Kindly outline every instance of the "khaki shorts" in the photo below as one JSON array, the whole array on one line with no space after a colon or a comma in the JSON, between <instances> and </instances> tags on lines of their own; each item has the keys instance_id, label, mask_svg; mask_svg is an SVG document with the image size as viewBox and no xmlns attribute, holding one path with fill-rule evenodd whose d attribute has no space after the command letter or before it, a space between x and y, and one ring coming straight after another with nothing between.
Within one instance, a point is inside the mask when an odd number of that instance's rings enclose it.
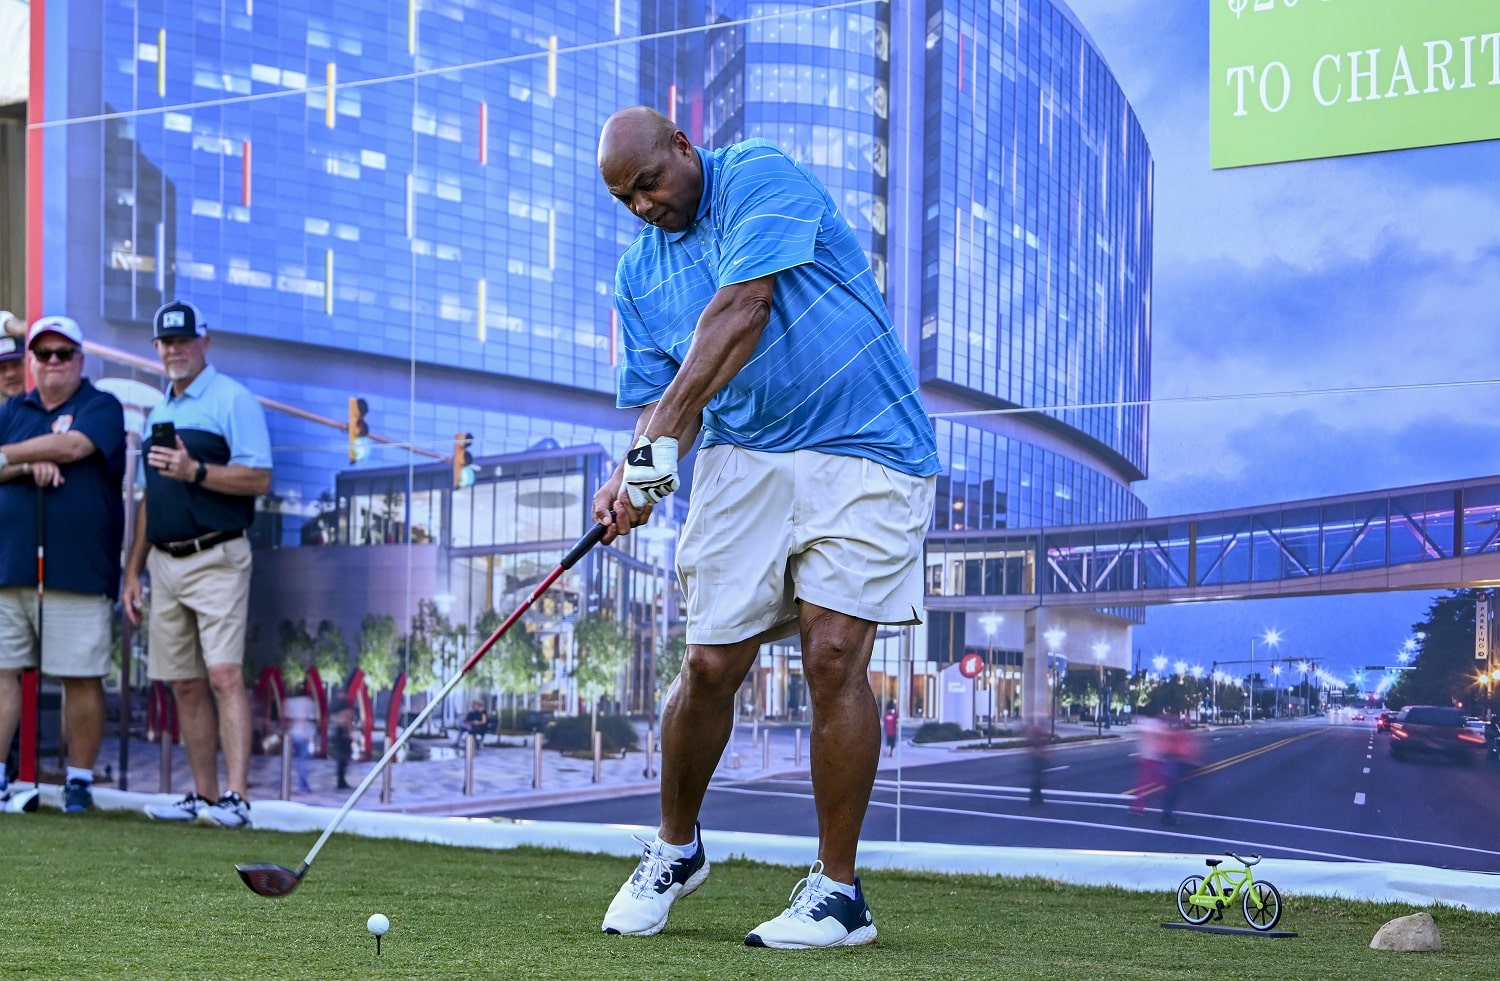
<instances>
[{"instance_id":1,"label":"khaki shorts","mask_svg":"<svg viewBox=\"0 0 1500 981\"><path fill-rule=\"evenodd\" d=\"M170 681L206 677L208 666L243 663L252 558L249 540L243 536L189 556L176 559L153 547L148 554L147 567L151 576L148 673L153 680Z\"/></svg>"},{"instance_id":2,"label":"khaki shorts","mask_svg":"<svg viewBox=\"0 0 1500 981\"><path fill-rule=\"evenodd\" d=\"M796 633L800 600L879 624L921 623L924 593L922 573L923 546L930 520L936 479L909 476L867 459L803 450L777 454L720 445L700 450L695 468L691 502L677 556L677 569L687 602L687 642L694 644L730 644L765 633L771 639Z\"/></svg>"},{"instance_id":3,"label":"khaki shorts","mask_svg":"<svg viewBox=\"0 0 1500 981\"><path fill-rule=\"evenodd\" d=\"M112 666L111 619L113 604L106 596L54 590L47 590L44 597L42 616L44 637L40 652L42 672L53 677L104 677ZM36 587L11 587L0 589L0 669L12 670L38 667Z\"/></svg>"}]
</instances>

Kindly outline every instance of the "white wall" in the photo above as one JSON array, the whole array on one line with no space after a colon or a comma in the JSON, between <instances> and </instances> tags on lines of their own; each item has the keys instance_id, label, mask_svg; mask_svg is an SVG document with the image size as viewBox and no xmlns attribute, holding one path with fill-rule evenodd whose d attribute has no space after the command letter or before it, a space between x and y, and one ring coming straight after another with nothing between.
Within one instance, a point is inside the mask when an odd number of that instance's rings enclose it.
<instances>
[{"instance_id":1,"label":"white wall","mask_svg":"<svg viewBox=\"0 0 1500 981\"><path fill-rule=\"evenodd\" d=\"M28 3L17 0L0 0L0 106L26 101L28 97L30 8Z\"/></svg>"}]
</instances>

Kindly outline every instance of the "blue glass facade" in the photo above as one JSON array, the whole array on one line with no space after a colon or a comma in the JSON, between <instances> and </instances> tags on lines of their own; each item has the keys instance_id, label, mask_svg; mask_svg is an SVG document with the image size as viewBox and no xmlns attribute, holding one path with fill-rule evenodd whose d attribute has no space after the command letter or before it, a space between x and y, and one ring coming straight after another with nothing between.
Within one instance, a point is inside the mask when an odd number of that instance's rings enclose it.
<instances>
[{"instance_id":1,"label":"blue glass facade","mask_svg":"<svg viewBox=\"0 0 1500 981\"><path fill-rule=\"evenodd\" d=\"M1099 52L1064 6L1042 0L931 0L927 6L922 102L905 108L924 114L920 291L920 371L924 384L960 393L976 409L989 406L1038 410L1008 418L1075 444L1074 463L1055 461L1043 450L1009 473L1038 487L1008 524L1013 527L1128 518L1144 512L1124 482L1145 476L1149 390L1152 160L1140 126Z\"/></svg>"},{"instance_id":2,"label":"blue glass facade","mask_svg":"<svg viewBox=\"0 0 1500 981\"><path fill-rule=\"evenodd\" d=\"M1151 157L1138 123L1098 51L1064 6L1045 0L899 0L838 8L793 0L607 0L603 3L352 2L84 0L47 8L42 307L76 316L95 340L119 352L108 373L139 374L128 356L150 359L148 317L166 297L189 297L208 313L220 366L285 408L269 413L277 468L259 545L434 543L462 559L492 539L464 532L450 501L432 498L457 433L470 433L480 463L542 446L598 446L618 457L634 419L614 409L613 269L639 226L601 187L595 161L598 128L612 111L635 100L663 107L696 141L715 146L757 135L778 142L823 178L864 244L928 394L947 471L940 479L936 530L994 529L1131 519L1144 513L1129 484L1145 475L1150 336ZM351 465L343 425L350 397L365 398L375 442L368 457ZM588 487L558 484L537 492L574 510L560 528L583 527ZM490 563L481 586L454 588L481 608L504 601ZM649 564L626 553L634 577Z\"/></svg>"}]
</instances>

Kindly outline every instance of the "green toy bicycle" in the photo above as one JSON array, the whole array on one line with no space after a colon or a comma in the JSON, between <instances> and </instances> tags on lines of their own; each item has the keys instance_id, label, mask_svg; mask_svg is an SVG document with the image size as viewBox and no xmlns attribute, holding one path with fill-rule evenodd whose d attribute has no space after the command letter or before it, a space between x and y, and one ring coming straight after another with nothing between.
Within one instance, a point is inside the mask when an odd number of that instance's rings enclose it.
<instances>
[{"instance_id":1,"label":"green toy bicycle","mask_svg":"<svg viewBox=\"0 0 1500 981\"><path fill-rule=\"evenodd\" d=\"M1182 881L1177 892L1177 906L1183 918L1193 925L1202 924L1211 918L1222 919L1224 909L1239 901L1249 926L1256 931L1270 931L1279 921L1283 909L1279 891L1270 882L1256 880L1250 868L1261 861L1259 854L1245 859L1228 851L1226 856L1239 862L1243 867L1239 869L1221 869L1222 859L1207 859L1206 864L1210 870L1208 876L1190 875Z\"/></svg>"}]
</instances>

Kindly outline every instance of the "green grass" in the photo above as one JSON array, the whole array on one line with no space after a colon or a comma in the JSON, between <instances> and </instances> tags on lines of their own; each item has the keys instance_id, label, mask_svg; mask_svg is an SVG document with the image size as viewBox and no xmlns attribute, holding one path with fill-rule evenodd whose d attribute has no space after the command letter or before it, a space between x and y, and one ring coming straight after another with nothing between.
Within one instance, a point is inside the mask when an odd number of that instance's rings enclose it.
<instances>
[{"instance_id":1,"label":"green grass","mask_svg":"<svg viewBox=\"0 0 1500 981\"><path fill-rule=\"evenodd\" d=\"M1433 979L1495 978L1497 916L1433 908L1445 948L1438 954L1372 952L1368 942L1383 921L1415 911L1407 906L1288 896L1281 928L1299 933L1292 939L1207 935L1159 927L1177 918L1172 895L1080 887L1045 881L871 871L866 887L880 933L875 948L785 953L743 947L743 933L782 908L801 871L742 861L718 861L705 888L677 907L665 932L654 938L605 937L598 930L603 908L632 865L628 859L535 850L484 851L335 835L293 895L270 901L246 890L231 868L238 861L275 861L295 868L314 837L163 825L126 815L67 816L47 811L0 818L0 976L7 978L507 978L705 978L763 979L832 978L1092 978ZM385 912L393 923L380 958L363 922L373 912Z\"/></svg>"}]
</instances>

